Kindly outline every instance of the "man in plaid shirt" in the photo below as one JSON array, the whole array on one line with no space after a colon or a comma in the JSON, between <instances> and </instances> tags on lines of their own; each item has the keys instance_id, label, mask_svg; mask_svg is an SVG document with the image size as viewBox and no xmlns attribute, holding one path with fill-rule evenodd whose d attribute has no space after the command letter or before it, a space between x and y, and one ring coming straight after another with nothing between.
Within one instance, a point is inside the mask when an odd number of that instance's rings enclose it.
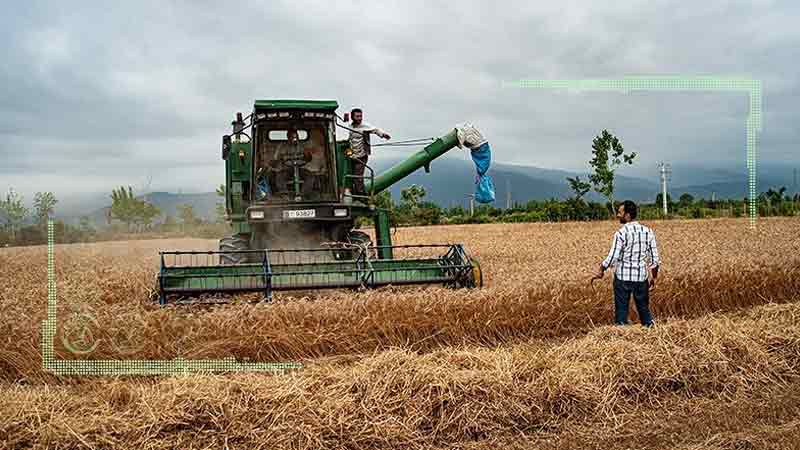
<instances>
[{"instance_id":1,"label":"man in plaid shirt","mask_svg":"<svg viewBox=\"0 0 800 450\"><path fill-rule=\"evenodd\" d=\"M635 221L637 214L637 207L634 202L627 200L620 205L617 215L622 226L614 235L611 249L608 255L600 265L598 271L593 278L598 279L603 278L604 273L611 265L615 266L613 285L615 308L615 323L621 325L627 324L630 296L633 295L642 326L651 327L654 323L649 307L649 290L655 287L660 261L654 233L651 229ZM650 265L647 264L646 259L650 259Z\"/></svg>"}]
</instances>

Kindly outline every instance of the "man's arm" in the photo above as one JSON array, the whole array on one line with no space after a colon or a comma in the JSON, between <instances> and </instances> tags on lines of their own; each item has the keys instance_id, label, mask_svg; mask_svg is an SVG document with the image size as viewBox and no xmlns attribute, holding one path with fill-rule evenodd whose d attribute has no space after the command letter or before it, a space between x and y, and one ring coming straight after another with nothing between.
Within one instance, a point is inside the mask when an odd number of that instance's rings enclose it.
<instances>
[{"instance_id":1,"label":"man's arm","mask_svg":"<svg viewBox=\"0 0 800 450\"><path fill-rule=\"evenodd\" d=\"M384 139L390 139L390 135L383 130L377 127L371 126L373 125L368 125L368 128L363 132L366 132L373 133Z\"/></svg>"},{"instance_id":2,"label":"man's arm","mask_svg":"<svg viewBox=\"0 0 800 450\"><path fill-rule=\"evenodd\" d=\"M654 281L657 277L660 264L660 259L657 247L657 245L654 233L650 232L650 238L648 242L648 251L651 261L651 269L653 276Z\"/></svg>"},{"instance_id":3,"label":"man's arm","mask_svg":"<svg viewBox=\"0 0 800 450\"><path fill-rule=\"evenodd\" d=\"M624 245L624 239L623 235L621 231L617 231L614 236L611 249L605 259L601 264L604 270L611 266L613 264L617 262L620 256L622 249Z\"/></svg>"},{"instance_id":4,"label":"man's arm","mask_svg":"<svg viewBox=\"0 0 800 450\"><path fill-rule=\"evenodd\" d=\"M602 278L604 271L613 264L617 262L620 256L624 243L624 239L622 231L618 230L615 234L612 240L612 246L606 258L600 264L596 277L598 278Z\"/></svg>"}]
</instances>

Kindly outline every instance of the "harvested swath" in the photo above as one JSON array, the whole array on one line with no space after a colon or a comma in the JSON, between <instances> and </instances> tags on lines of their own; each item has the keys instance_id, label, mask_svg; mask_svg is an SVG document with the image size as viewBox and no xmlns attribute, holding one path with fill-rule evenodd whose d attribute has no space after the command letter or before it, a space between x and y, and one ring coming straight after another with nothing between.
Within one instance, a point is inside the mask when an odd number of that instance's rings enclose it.
<instances>
[{"instance_id":1,"label":"harvested swath","mask_svg":"<svg viewBox=\"0 0 800 450\"><path fill-rule=\"evenodd\" d=\"M800 428L800 420L791 420L784 423L773 425L759 425L748 427L745 431L720 433L701 443L682 446L676 450L721 450L744 449L773 450L795 450L800 449L800 440L798 436Z\"/></svg>"},{"instance_id":2,"label":"harvested swath","mask_svg":"<svg viewBox=\"0 0 800 450\"><path fill-rule=\"evenodd\" d=\"M524 341L533 337L543 339L575 335L590 330L597 324L608 323L612 315L609 289L593 291L589 288L571 285L504 293L499 288L490 293L480 291L430 298L427 291L405 292L374 292L354 297L340 296L312 301L302 300L273 305L225 307L202 312L192 309L157 308L133 309L112 305L95 311L98 323L105 325L95 331L101 343L93 354L79 357L94 359L123 358L150 359L182 357L189 359L235 357L241 360L268 361L304 360L336 355L362 354L394 347L401 347L423 352L454 345L473 345L494 346ZM762 303L791 301L800 291L800 267L744 272L737 275L758 279L758 283L741 285L729 272L693 280L680 279L664 282L662 295L655 297L653 308L657 317L697 317L712 311L724 311ZM0 376L10 381L22 378L33 380L41 370L35 329L28 332L30 340L23 340L3 351L5 364L0 366ZM57 339L60 357L73 357ZM697 292L705 292L701 300L696 297Z\"/></svg>"},{"instance_id":3,"label":"harvested swath","mask_svg":"<svg viewBox=\"0 0 800 450\"><path fill-rule=\"evenodd\" d=\"M800 404L800 393L790 388L800 381L800 329L797 325L800 304L763 306L746 315L718 315L692 320L678 320L655 329L602 327L584 336L551 345L518 345L500 349L449 348L422 355L403 349L384 351L342 368L314 367L285 376L193 376L152 380L102 380L68 388L5 388L0 405L0 436L6 436L6 447L185 448L202 446L240 448L418 448L455 445L523 436L534 440L557 432L568 434L574 425L592 423L607 433L622 419L680 409L697 402L716 406L762 400L765 393L793 391L795 395L786 405L796 409ZM741 417L738 423L745 426L750 417Z\"/></svg>"},{"instance_id":4,"label":"harvested swath","mask_svg":"<svg viewBox=\"0 0 800 450\"><path fill-rule=\"evenodd\" d=\"M496 282L485 290L469 292L440 289L414 290L384 290L364 294L330 293L315 299L292 299L272 305L215 308L160 308L146 302L152 288L155 245L170 248L173 242L144 241L59 247L57 254L60 319L64 322L73 306L88 305L99 323L98 338L104 342L87 358L205 358L229 356L256 361L306 360L340 355L357 355L396 346L423 352L454 345L502 345L532 338L559 338L582 333L611 319L609 276L596 291L571 279L575 271L568 266L585 257L585 249L595 247L601 257L607 244L595 234L612 232L615 224L532 224L508 226L422 228L407 237L437 242L443 234L467 241L469 231L474 252L484 255L485 272L502 274L507 283ZM655 224L666 266L653 300L656 317L696 317L711 311L730 310L768 302L784 302L800 291L800 240L791 239L799 221L795 220L764 220L756 234L747 230L746 221L662 222ZM1 251L3 279L15 280L0 287L0 317L7 318L0 326L6 342L0 355L0 380L35 382L53 379L41 371L39 342L46 297L43 248ZM179 247L197 248L210 245L206 240L181 241ZM58 335L56 342L60 357L74 357L64 350ZM537 243L528 247L514 246L515 241ZM558 269L561 278L548 279ZM680 260L670 254L684 255Z\"/></svg>"}]
</instances>

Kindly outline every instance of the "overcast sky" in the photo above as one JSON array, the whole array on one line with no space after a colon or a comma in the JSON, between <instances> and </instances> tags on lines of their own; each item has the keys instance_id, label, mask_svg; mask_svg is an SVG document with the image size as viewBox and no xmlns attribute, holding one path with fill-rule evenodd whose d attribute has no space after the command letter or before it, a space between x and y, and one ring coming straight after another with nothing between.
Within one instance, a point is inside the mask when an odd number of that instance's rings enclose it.
<instances>
[{"instance_id":1,"label":"overcast sky","mask_svg":"<svg viewBox=\"0 0 800 450\"><path fill-rule=\"evenodd\" d=\"M708 75L746 77L763 80L764 129L760 147L761 161L798 162L800 7L797 1L609 2L469 2L299 1L265 2L6 2L0 15L0 192L13 186L30 200L34 191L51 190L62 197L89 192L105 192L122 183L142 190L151 178L150 190L206 192L224 180L219 146L236 111L249 112L255 98L337 99L345 111L356 105L364 108L367 121L389 130L395 140L440 135L461 121L473 121L491 141L496 162L586 171L592 137L605 127L620 136L626 148L639 152L638 168L628 174L651 173L658 160L679 164L744 166L747 99L745 93L605 92L571 93L502 87L504 80L614 78L630 75ZM398 157L412 149L378 151L377 157ZM451 156L466 159L464 151Z\"/></svg>"}]
</instances>

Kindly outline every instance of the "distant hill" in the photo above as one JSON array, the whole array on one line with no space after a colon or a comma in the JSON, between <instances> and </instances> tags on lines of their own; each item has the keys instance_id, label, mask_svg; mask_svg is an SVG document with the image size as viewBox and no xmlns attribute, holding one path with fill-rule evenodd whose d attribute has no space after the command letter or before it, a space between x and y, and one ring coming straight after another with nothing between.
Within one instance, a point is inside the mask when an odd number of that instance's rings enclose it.
<instances>
[{"instance_id":1,"label":"distant hill","mask_svg":"<svg viewBox=\"0 0 800 450\"><path fill-rule=\"evenodd\" d=\"M524 203L532 199L542 200L552 198L563 199L572 195L565 177L572 177L578 174L569 171L526 166L493 163L489 172L493 179L496 190L495 207L505 207L508 188L510 188L512 202ZM399 201L401 190L414 183L423 186L427 192L426 198L444 207L468 204L467 194L474 193L475 168L470 160L444 157L431 163L431 174L420 169L390 189L394 200ZM718 199L731 198L740 199L747 195L747 176L743 171L694 168L691 177L682 174L681 181L694 181L678 187L676 183L668 188L673 199L686 192L697 198L711 198L712 194ZM177 205L187 203L192 205L197 215L207 220L215 219L215 204L221 200L214 192L185 194L162 192L147 193L147 199L158 207L163 213L155 221L162 222L166 215L177 216ZM657 174L651 179L618 175L615 181L616 199L631 199L638 202L653 202L660 189ZM97 226L104 227L106 220L107 196L97 196L103 202L85 205L79 210L86 211ZM771 187L787 185L785 176L776 177L760 174L758 181L758 191L762 192ZM400 160L382 159L374 163L373 167L378 174ZM81 214L59 215L59 217L76 224ZM586 198L590 200L601 201L602 197L592 191ZM587 174L580 174L584 180Z\"/></svg>"},{"instance_id":2,"label":"distant hill","mask_svg":"<svg viewBox=\"0 0 800 450\"><path fill-rule=\"evenodd\" d=\"M214 220L216 217L216 203L223 200L215 192L205 193L195 193L183 194L164 192L154 192L138 197L139 198L146 197L147 201L155 205L162 213L155 218L154 222L159 223L163 222L168 214L177 219L177 206L183 204L191 204L197 216L206 220ZM86 214L56 215L60 218L70 223L74 224L78 223L82 215L88 216L95 226L101 228L107 225L107 211L110 206L110 200L107 205L100 207L96 207Z\"/></svg>"},{"instance_id":3,"label":"distant hill","mask_svg":"<svg viewBox=\"0 0 800 450\"><path fill-rule=\"evenodd\" d=\"M566 178L579 175L573 172L529 166L495 164L490 167L489 174L492 178L496 189L496 206L505 208L508 188L510 188L512 202L522 203L533 199L542 200L551 198L564 199L572 194ZM431 163L431 174L419 169L396 186L389 188L394 198L399 199L400 190L411 184L417 184L425 187L428 199L446 207L456 204L465 204L468 200L466 195L474 192L475 168L471 161L451 158L444 158ZM617 196L641 201L653 198L658 189L658 185L643 179L619 176L616 181L618 191ZM376 165L376 172L384 170L397 161L379 161ZM586 196L593 201L602 198L594 192ZM582 173L584 181L586 176Z\"/></svg>"}]
</instances>

